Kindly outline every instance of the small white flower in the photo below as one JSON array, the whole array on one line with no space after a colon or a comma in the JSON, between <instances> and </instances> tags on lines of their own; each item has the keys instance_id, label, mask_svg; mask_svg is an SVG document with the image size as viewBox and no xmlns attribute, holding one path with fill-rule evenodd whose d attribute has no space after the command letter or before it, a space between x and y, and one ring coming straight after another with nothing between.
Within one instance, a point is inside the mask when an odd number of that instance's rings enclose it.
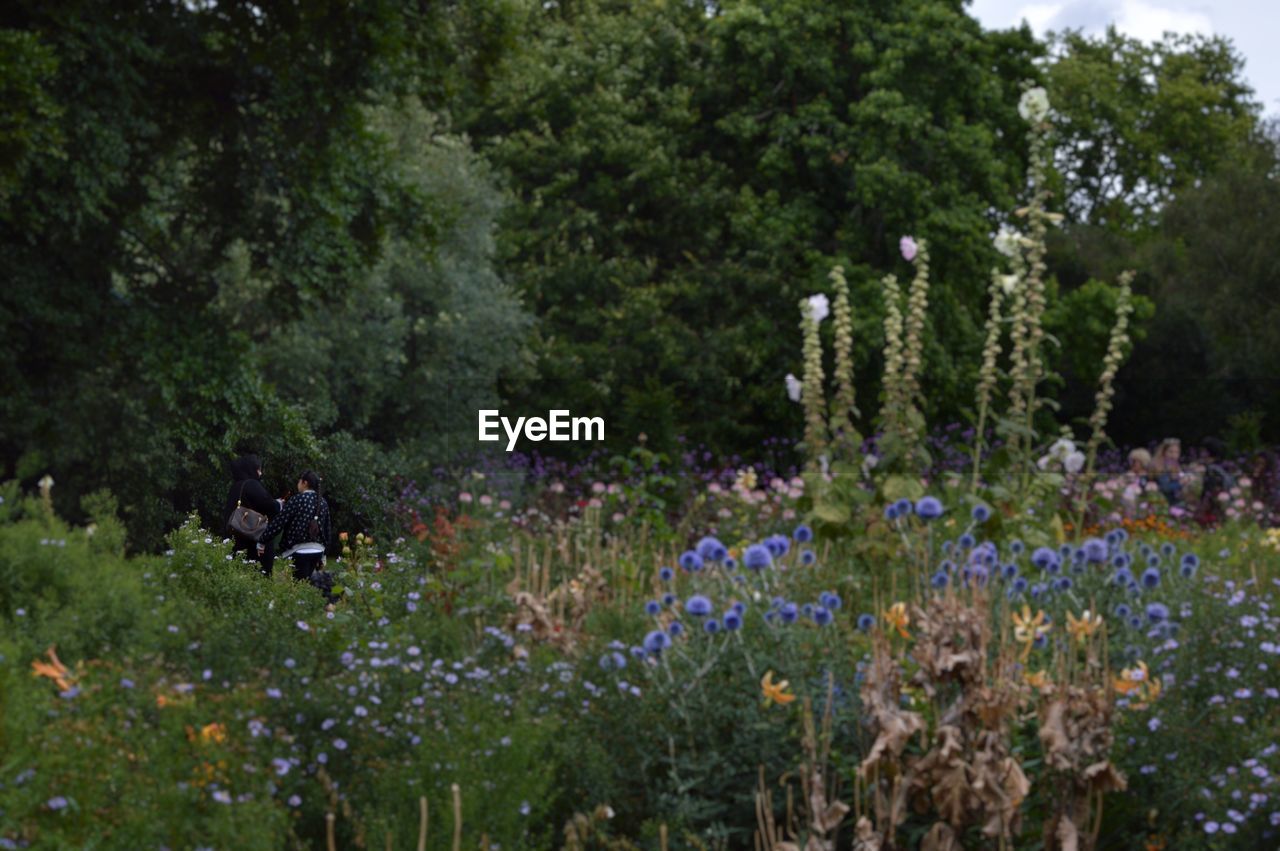
<instances>
[{"instance_id":1,"label":"small white flower","mask_svg":"<svg viewBox=\"0 0 1280 851\"><path fill-rule=\"evenodd\" d=\"M1021 235L1018 231L1003 225L993 240L994 247L1002 254L1011 258L1017 256L1021 246Z\"/></svg>"},{"instance_id":2,"label":"small white flower","mask_svg":"<svg viewBox=\"0 0 1280 851\"><path fill-rule=\"evenodd\" d=\"M1003 292L1007 295L1012 295L1017 288L1019 281L1019 276L1015 274L1001 275L997 277L997 282Z\"/></svg>"},{"instance_id":3,"label":"small white flower","mask_svg":"<svg viewBox=\"0 0 1280 851\"><path fill-rule=\"evenodd\" d=\"M1050 105L1046 90L1042 87L1036 87L1025 91L1020 100L1018 108L1020 116L1025 120L1031 122L1040 122L1048 115Z\"/></svg>"},{"instance_id":4,"label":"small white flower","mask_svg":"<svg viewBox=\"0 0 1280 851\"><path fill-rule=\"evenodd\" d=\"M819 293L809 297L808 302L810 309L810 314L813 321L819 323L825 319L829 314L829 299L825 294Z\"/></svg>"},{"instance_id":5,"label":"small white flower","mask_svg":"<svg viewBox=\"0 0 1280 851\"><path fill-rule=\"evenodd\" d=\"M802 382L792 374L788 373L785 377L786 392L790 400L797 403L801 400L802 386Z\"/></svg>"},{"instance_id":6,"label":"small white flower","mask_svg":"<svg viewBox=\"0 0 1280 851\"><path fill-rule=\"evenodd\" d=\"M1073 451L1066 456L1063 460L1064 467L1068 473L1074 474L1079 472L1084 467L1086 460L1085 455L1078 451Z\"/></svg>"}]
</instances>

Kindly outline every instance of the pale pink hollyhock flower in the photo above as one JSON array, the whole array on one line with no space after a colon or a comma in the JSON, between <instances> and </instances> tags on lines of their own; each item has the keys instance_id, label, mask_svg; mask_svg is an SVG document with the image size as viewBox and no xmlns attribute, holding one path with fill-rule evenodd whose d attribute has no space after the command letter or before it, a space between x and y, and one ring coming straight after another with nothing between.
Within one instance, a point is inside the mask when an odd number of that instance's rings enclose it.
<instances>
[{"instance_id":1,"label":"pale pink hollyhock flower","mask_svg":"<svg viewBox=\"0 0 1280 851\"><path fill-rule=\"evenodd\" d=\"M480 505L488 507L492 505L493 502L492 497L486 494L481 496L479 500Z\"/></svg>"},{"instance_id":2,"label":"pale pink hollyhock flower","mask_svg":"<svg viewBox=\"0 0 1280 851\"><path fill-rule=\"evenodd\" d=\"M803 478L799 476L796 476L791 479L789 484L794 488L803 489L805 483Z\"/></svg>"},{"instance_id":3,"label":"pale pink hollyhock flower","mask_svg":"<svg viewBox=\"0 0 1280 851\"><path fill-rule=\"evenodd\" d=\"M512 503L508 500L504 499L500 501L499 506L500 509L505 511L511 509Z\"/></svg>"},{"instance_id":4,"label":"pale pink hollyhock flower","mask_svg":"<svg viewBox=\"0 0 1280 851\"><path fill-rule=\"evenodd\" d=\"M793 520L796 516L796 512L791 509L785 509L782 515L783 519L788 520Z\"/></svg>"},{"instance_id":5,"label":"pale pink hollyhock flower","mask_svg":"<svg viewBox=\"0 0 1280 851\"><path fill-rule=\"evenodd\" d=\"M903 259L911 263L916 257L918 253L918 246L915 240L910 236L903 236L900 240L899 246Z\"/></svg>"},{"instance_id":6,"label":"pale pink hollyhock flower","mask_svg":"<svg viewBox=\"0 0 1280 851\"><path fill-rule=\"evenodd\" d=\"M1264 507L1262 502L1258 501L1254 501L1251 505L1252 509L1259 512L1263 510Z\"/></svg>"},{"instance_id":7,"label":"pale pink hollyhock flower","mask_svg":"<svg viewBox=\"0 0 1280 851\"><path fill-rule=\"evenodd\" d=\"M467 492L461 492L458 497L459 502L466 504L472 503L473 498L471 494Z\"/></svg>"},{"instance_id":8,"label":"pale pink hollyhock flower","mask_svg":"<svg viewBox=\"0 0 1280 851\"><path fill-rule=\"evenodd\" d=\"M1239 487L1251 487L1252 483L1251 479L1248 477L1241 477L1238 481Z\"/></svg>"},{"instance_id":9,"label":"pale pink hollyhock flower","mask_svg":"<svg viewBox=\"0 0 1280 851\"><path fill-rule=\"evenodd\" d=\"M787 495L790 499L800 499L804 493L802 488L797 488L793 487L788 490Z\"/></svg>"},{"instance_id":10,"label":"pale pink hollyhock flower","mask_svg":"<svg viewBox=\"0 0 1280 851\"><path fill-rule=\"evenodd\" d=\"M609 494L616 494L620 493L622 489L621 486L615 483L609 484L607 489Z\"/></svg>"},{"instance_id":11,"label":"pale pink hollyhock flower","mask_svg":"<svg viewBox=\"0 0 1280 851\"><path fill-rule=\"evenodd\" d=\"M781 478L775 477L769 483L769 487L775 491L781 491L786 489L786 484Z\"/></svg>"},{"instance_id":12,"label":"pale pink hollyhock flower","mask_svg":"<svg viewBox=\"0 0 1280 851\"><path fill-rule=\"evenodd\" d=\"M601 500L593 497L593 498L589 500L588 505L589 507L596 508L602 507L603 504Z\"/></svg>"},{"instance_id":13,"label":"pale pink hollyhock flower","mask_svg":"<svg viewBox=\"0 0 1280 851\"><path fill-rule=\"evenodd\" d=\"M551 492L559 494L565 492L565 485L559 481L551 483L550 488Z\"/></svg>"},{"instance_id":14,"label":"pale pink hollyhock flower","mask_svg":"<svg viewBox=\"0 0 1280 851\"><path fill-rule=\"evenodd\" d=\"M1170 507L1170 512L1171 516L1176 517L1183 517L1186 513L1183 509L1177 506Z\"/></svg>"},{"instance_id":15,"label":"pale pink hollyhock flower","mask_svg":"<svg viewBox=\"0 0 1280 851\"><path fill-rule=\"evenodd\" d=\"M1243 510L1245 506L1245 501L1242 499L1236 499L1233 504L1235 508Z\"/></svg>"},{"instance_id":16,"label":"pale pink hollyhock flower","mask_svg":"<svg viewBox=\"0 0 1280 851\"><path fill-rule=\"evenodd\" d=\"M723 519L727 519L732 516L732 512L727 508L721 508L716 514Z\"/></svg>"},{"instance_id":17,"label":"pale pink hollyhock flower","mask_svg":"<svg viewBox=\"0 0 1280 851\"><path fill-rule=\"evenodd\" d=\"M1217 496L1218 501L1225 503L1230 500L1230 495L1225 492L1220 492Z\"/></svg>"},{"instance_id":18,"label":"pale pink hollyhock flower","mask_svg":"<svg viewBox=\"0 0 1280 851\"><path fill-rule=\"evenodd\" d=\"M620 512L615 512L612 516L613 522L617 523L621 523L625 519L625 515Z\"/></svg>"},{"instance_id":19,"label":"pale pink hollyhock flower","mask_svg":"<svg viewBox=\"0 0 1280 851\"><path fill-rule=\"evenodd\" d=\"M716 482L711 482L708 486L708 492L714 494L718 494L722 492L722 488L720 484Z\"/></svg>"},{"instance_id":20,"label":"pale pink hollyhock flower","mask_svg":"<svg viewBox=\"0 0 1280 851\"><path fill-rule=\"evenodd\" d=\"M592 491L597 494L604 493L607 489L606 485L602 482L595 482L592 486Z\"/></svg>"},{"instance_id":21,"label":"pale pink hollyhock flower","mask_svg":"<svg viewBox=\"0 0 1280 851\"><path fill-rule=\"evenodd\" d=\"M1241 491L1240 487L1232 487L1229 491L1232 497L1237 497L1241 496Z\"/></svg>"}]
</instances>

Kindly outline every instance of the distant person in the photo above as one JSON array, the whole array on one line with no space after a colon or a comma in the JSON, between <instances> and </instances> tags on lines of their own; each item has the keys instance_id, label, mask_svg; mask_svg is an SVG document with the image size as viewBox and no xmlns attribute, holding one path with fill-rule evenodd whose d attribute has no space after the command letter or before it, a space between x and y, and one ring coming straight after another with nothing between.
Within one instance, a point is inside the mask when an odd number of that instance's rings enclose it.
<instances>
[{"instance_id":1,"label":"distant person","mask_svg":"<svg viewBox=\"0 0 1280 851\"><path fill-rule=\"evenodd\" d=\"M286 501L282 510L270 521L258 545L259 554L269 547L276 536L280 534L280 558L292 558L294 579L309 581L314 570L321 565L330 537L330 517L328 505L319 492L321 477L312 470L302 473L297 483L297 494ZM307 544L320 544L317 552L308 552Z\"/></svg>"},{"instance_id":2,"label":"distant person","mask_svg":"<svg viewBox=\"0 0 1280 851\"><path fill-rule=\"evenodd\" d=\"M1264 450L1256 453L1252 458L1249 469L1250 477L1250 494L1252 501L1261 502L1272 519L1280 510L1280 460L1274 451Z\"/></svg>"},{"instance_id":3,"label":"distant person","mask_svg":"<svg viewBox=\"0 0 1280 851\"><path fill-rule=\"evenodd\" d=\"M232 514L240 505L266 516L269 520L276 517L281 511L281 501L272 497L262 483L263 466L259 455L247 454L231 462L230 467L232 483L223 512L224 528L228 528ZM256 556L263 574L270 575L273 566L275 550L269 541L266 547L257 547ZM254 552L255 541L232 530L231 535L234 542L233 552Z\"/></svg>"},{"instance_id":4,"label":"distant person","mask_svg":"<svg viewBox=\"0 0 1280 851\"><path fill-rule=\"evenodd\" d=\"M1182 500L1181 463L1181 441L1175 438L1169 438L1160 443L1152 458L1151 471L1160 492L1166 499L1170 506L1179 506Z\"/></svg>"},{"instance_id":5,"label":"distant person","mask_svg":"<svg viewBox=\"0 0 1280 851\"><path fill-rule=\"evenodd\" d=\"M1144 485L1150 475L1152 456L1150 452L1142 448L1134 448L1128 455L1128 476L1140 485Z\"/></svg>"},{"instance_id":6,"label":"distant person","mask_svg":"<svg viewBox=\"0 0 1280 851\"><path fill-rule=\"evenodd\" d=\"M1216 438L1209 438L1204 441L1205 456L1203 460L1202 485L1194 516L1197 522L1203 526L1215 526L1222 521L1221 505L1226 501L1228 493L1236 486L1235 478L1222 463L1227 451L1224 443Z\"/></svg>"}]
</instances>

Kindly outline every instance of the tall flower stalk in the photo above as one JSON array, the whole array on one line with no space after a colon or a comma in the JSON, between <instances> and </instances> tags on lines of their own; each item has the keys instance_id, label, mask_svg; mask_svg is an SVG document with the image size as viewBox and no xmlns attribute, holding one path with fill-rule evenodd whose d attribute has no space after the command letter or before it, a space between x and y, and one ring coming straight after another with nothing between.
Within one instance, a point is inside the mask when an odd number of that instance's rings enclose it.
<instances>
[{"instance_id":1,"label":"tall flower stalk","mask_svg":"<svg viewBox=\"0 0 1280 851\"><path fill-rule=\"evenodd\" d=\"M1016 275L1005 276L993 269L989 291L990 301L976 397L977 420L973 452L971 490L976 492L979 481L980 466L989 406L998 380L998 360L1001 349L1002 307L1006 289L1012 290L1019 283Z\"/></svg>"},{"instance_id":2,"label":"tall flower stalk","mask_svg":"<svg viewBox=\"0 0 1280 851\"><path fill-rule=\"evenodd\" d=\"M851 460L859 448L860 438L852 422L857 415L852 348L853 340L852 318L848 283L842 266L834 266L829 275L835 294L833 310L836 390L830 416L830 431L838 445L841 455Z\"/></svg>"},{"instance_id":3,"label":"tall flower stalk","mask_svg":"<svg viewBox=\"0 0 1280 851\"><path fill-rule=\"evenodd\" d=\"M901 418L905 400L902 378L905 360L904 319L901 309L901 288L895 275L891 274L882 279L885 306L884 331L885 338L884 359L884 371L882 383L883 402L880 419L881 430L895 442L902 433Z\"/></svg>"},{"instance_id":4,"label":"tall flower stalk","mask_svg":"<svg viewBox=\"0 0 1280 851\"><path fill-rule=\"evenodd\" d=\"M819 320L815 317L814 306L809 299L801 299L800 304L804 367L802 401L805 413L805 444L811 470L821 470L821 458L827 449L827 426L825 418L824 376L819 328Z\"/></svg>"}]
</instances>

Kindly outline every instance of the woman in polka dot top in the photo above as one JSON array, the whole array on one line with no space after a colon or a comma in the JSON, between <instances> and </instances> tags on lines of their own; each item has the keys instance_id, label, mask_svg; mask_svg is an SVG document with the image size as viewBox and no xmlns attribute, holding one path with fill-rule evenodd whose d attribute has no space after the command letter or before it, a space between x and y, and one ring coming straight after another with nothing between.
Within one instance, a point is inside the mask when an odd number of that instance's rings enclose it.
<instances>
[{"instance_id":1,"label":"woman in polka dot top","mask_svg":"<svg viewBox=\"0 0 1280 851\"><path fill-rule=\"evenodd\" d=\"M260 553L276 535L283 533L279 547L283 551L289 551L301 543L316 542L327 548L330 537L330 517L327 502L319 495L320 476L312 471L306 471L297 482L298 495L288 500L279 514L271 520L257 545ZM293 556L295 578L305 580L322 561L323 553L310 554L297 554Z\"/></svg>"}]
</instances>

